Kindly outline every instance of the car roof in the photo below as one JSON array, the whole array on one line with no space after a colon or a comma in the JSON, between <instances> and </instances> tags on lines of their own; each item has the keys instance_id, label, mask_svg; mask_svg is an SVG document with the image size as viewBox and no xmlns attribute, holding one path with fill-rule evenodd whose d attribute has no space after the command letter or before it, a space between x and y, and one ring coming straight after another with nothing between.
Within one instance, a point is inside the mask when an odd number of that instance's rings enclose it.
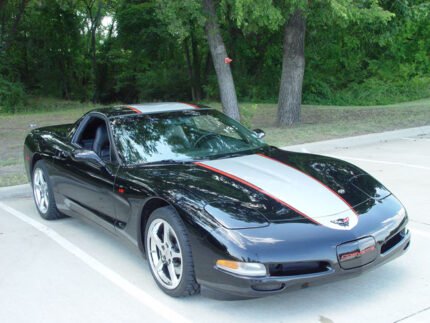
<instances>
[{"instance_id":1,"label":"car roof","mask_svg":"<svg viewBox=\"0 0 430 323\"><path fill-rule=\"evenodd\" d=\"M201 108L208 108L208 107L189 103L171 102L161 102L157 103L146 103L140 104L120 105L111 107L95 109L90 112L98 112L103 114L109 118L141 114L148 114L165 112L180 111L193 110Z\"/></svg>"}]
</instances>

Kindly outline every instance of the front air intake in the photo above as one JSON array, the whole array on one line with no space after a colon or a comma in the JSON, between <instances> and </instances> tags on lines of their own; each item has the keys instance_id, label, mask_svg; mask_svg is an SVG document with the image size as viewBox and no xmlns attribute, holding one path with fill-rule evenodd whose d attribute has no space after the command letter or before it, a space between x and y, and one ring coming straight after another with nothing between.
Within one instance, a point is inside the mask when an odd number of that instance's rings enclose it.
<instances>
[{"instance_id":1,"label":"front air intake","mask_svg":"<svg viewBox=\"0 0 430 323\"><path fill-rule=\"evenodd\" d=\"M281 276L293 276L311 274L319 273L329 271L330 267L328 263L323 261L309 261L307 262L281 263L277 264L269 264L268 268L270 276L280 277Z\"/></svg>"}]
</instances>

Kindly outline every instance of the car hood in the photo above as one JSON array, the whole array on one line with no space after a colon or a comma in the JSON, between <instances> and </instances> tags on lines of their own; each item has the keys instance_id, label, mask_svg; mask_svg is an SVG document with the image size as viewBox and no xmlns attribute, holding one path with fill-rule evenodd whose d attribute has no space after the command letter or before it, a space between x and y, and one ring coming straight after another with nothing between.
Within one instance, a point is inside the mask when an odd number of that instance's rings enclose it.
<instances>
[{"instance_id":1,"label":"car hood","mask_svg":"<svg viewBox=\"0 0 430 323\"><path fill-rule=\"evenodd\" d=\"M275 223L291 221L308 222L340 230L352 229L358 222L358 216L366 210L370 202L387 197L391 193L379 182L359 168L341 160L323 156L290 152L272 148L263 154L255 154L197 162L190 164L158 168L159 175L164 183L172 185L171 193L181 188L203 204L206 211L225 227L231 229L257 227Z\"/></svg>"}]
</instances>

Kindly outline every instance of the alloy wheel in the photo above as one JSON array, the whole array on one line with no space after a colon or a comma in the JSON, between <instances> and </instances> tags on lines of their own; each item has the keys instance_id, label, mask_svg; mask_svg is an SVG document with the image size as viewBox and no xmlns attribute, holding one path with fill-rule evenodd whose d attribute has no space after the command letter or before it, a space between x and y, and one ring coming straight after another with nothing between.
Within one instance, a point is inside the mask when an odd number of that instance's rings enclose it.
<instances>
[{"instance_id":1,"label":"alloy wheel","mask_svg":"<svg viewBox=\"0 0 430 323\"><path fill-rule=\"evenodd\" d=\"M45 176L41 168L36 168L34 172L33 179L33 189L36 205L41 213L46 213L49 207L49 199L48 184L45 178Z\"/></svg>"},{"instance_id":2,"label":"alloy wheel","mask_svg":"<svg viewBox=\"0 0 430 323\"><path fill-rule=\"evenodd\" d=\"M170 224L166 221L162 219L155 219L150 225L147 237L147 248L149 261L153 272L158 282L167 289L175 289L180 284L183 272L183 258L181 248L176 233Z\"/></svg>"}]
</instances>

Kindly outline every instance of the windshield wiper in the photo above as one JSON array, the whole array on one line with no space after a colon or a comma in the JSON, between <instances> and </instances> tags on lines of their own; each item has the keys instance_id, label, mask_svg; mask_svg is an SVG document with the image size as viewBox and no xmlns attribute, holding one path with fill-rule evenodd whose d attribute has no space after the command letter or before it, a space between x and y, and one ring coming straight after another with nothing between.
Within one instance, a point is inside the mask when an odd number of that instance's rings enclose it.
<instances>
[{"instance_id":1,"label":"windshield wiper","mask_svg":"<svg viewBox=\"0 0 430 323\"><path fill-rule=\"evenodd\" d=\"M212 155L204 156L198 159L204 160L207 159L217 159L230 158L237 157L250 154L255 154L255 153L264 151L268 146L269 145L265 145L259 147L247 149L239 151L226 153L216 155Z\"/></svg>"},{"instance_id":2,"label":"windshield wiper","mask_svg":"<svg viewBox=\"0 0 430 323\"><path fill-rule=\"evenodd\" d=\"M158 165L162 165L175 164L183 164L195 161L192 159L180 160L170 159L166 159L164 160L155 161L151 162L143 163L136 165L137 166Z\"/></svg>"}]
</instances>

